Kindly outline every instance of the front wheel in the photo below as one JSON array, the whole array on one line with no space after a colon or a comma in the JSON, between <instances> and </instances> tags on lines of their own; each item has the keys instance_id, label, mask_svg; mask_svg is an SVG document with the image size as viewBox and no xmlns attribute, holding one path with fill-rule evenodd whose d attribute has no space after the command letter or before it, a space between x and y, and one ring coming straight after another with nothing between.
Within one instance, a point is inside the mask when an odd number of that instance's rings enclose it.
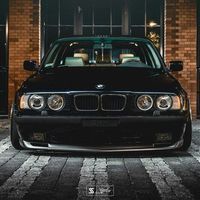
<instances>
[{"instance_id":1,"label":"front wheel","mask_svg":"<svg viewBox=\"0 0 200 200\"><path fill-rule=\"evenodd\" d=\"M183 138L183 144L181 148L179 149L182 151L187 151L191 144L192 138L192 123L190 118L188 122L187 121L185 132Z\"/></svg>"}]
</instances>

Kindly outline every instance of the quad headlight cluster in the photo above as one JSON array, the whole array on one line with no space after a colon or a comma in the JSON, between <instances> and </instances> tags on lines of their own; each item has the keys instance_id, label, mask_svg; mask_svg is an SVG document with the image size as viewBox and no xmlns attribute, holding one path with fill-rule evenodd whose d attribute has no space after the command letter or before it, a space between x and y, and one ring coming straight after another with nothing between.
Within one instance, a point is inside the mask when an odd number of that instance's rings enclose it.
<instances>
[{"instance_id":1,"label":"quad headlight cluster","mask_svg":"<svg viewBox=\"0 0 200 200\"><path fill-rule=\"evenodd\" d=\"M40 95L32 94L34 95L23 95L20 99L20 108L23 109L28 109L37 110L39 111L43 109L47 106L48 106L48 108L54 111L60 111L64 108L65 104L65 101L63 96L59 95L50 95L49 97L45 98L44 96Z\"/></svg>"},{"instance_id":2,"label":"quad headlight cluster","mask_svg":"<svg viewBox=\"0 0 200 200\"><path fill-rule=\"evenodd\" d=\"M180 97L176 95L151 95L145 94L137 97L136 104L139 110L144 111L148 111L152 109L152 108L157 109L161 111L174 110L179 110L184 109L184 105L183 98ZM65 99L62 95L56 94L48 95L30 94L26 94L20 97L20 109L30 109L38 111L40 111L46 108L48 108L53 111L61 111L65 106Z\"/></svg>"},{"instance_id":3,"label":"quad headlight cluster","mask_svg":"<svg viewBox=\"0 0 200 200\"><path fill-rule=\"evenodd\" d=\"M149 110L154 106L156 107L154 108L161 110L159 111L176 110L180 110L182 107L181 100L179 96L171 95L164 95L158 96L155 98L154 98L149 95L142 95L137 98L137 106L140 110L144 111L148 111Z\"/></svg>"}]
</instances>

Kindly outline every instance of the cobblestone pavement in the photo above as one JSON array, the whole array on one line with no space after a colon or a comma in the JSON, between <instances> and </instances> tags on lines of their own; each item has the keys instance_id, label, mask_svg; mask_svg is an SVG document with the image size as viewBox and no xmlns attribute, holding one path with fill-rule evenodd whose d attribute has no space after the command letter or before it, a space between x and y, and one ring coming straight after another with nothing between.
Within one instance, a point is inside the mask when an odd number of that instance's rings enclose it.
<instances>
[{"instance_id":1,"label":"cobblestone pavement","mask_svg":"<svg viewBox=\"0 0 200 200\"><path fill-rule=\"evenodd\" d=\"M36 200L40 199L47 200L71 200L75 199L82 200L92 199L105 200L113 199L120 200L155 200L159 199L168 200L185 200L200 199L200 120L193 121L193 141L191 147L187 153L179 152L128 153L106 154L67 153L43 152L37 151L35 152L26 150L22 151L15 150L10 143L10 139L8 134L9 130L9 120L0 120L0 199L14 199ZM107 196L101 196L101 194L107 194Z\"/></svg>"},{"instance_id":2,"label":"cobblestone pavement","mask_svg":"<svg viewBox=\"0 0 200 200\"><path fill-rule=\"evenodd\" d=\"M0 128L3 129L8 129L9 127L9 120L7 119L0 119Z\"/></svg>"}]
</instances>

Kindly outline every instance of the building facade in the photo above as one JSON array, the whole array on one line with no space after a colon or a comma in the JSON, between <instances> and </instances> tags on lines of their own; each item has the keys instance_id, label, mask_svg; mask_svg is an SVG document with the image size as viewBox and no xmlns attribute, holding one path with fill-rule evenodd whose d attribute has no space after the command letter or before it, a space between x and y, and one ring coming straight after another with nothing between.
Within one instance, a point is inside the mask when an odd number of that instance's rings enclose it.
<instances>
[{"instance_id":1,"label":"building facade","mask_svg":"<svg viewBox=\"0 0 200 200\"><path fill-rule=\"evenodd\" d=\"M199 2L195 0L100 0L72 0L9 0L9 5L7 0L0 0L0 97L0 115L6 115L11 105L15 92L22 82L30 73L23 71L23 60L33 59L39 62L54 40L58 38L76 35L97 36L106 35L119 36L124 35L136 37L147 37L151 39L160 51L161 55L163 55L167 64L172 60L182 60L184 63L184 70L174 74L179 80L189 95L193 112L193 116L200 116L200 86L198 76L198 68L200 61L198 58L200 54L200 35L198 38L200 27L200 18L197 12L200 7Z\"/></svg>"}]
</instances>

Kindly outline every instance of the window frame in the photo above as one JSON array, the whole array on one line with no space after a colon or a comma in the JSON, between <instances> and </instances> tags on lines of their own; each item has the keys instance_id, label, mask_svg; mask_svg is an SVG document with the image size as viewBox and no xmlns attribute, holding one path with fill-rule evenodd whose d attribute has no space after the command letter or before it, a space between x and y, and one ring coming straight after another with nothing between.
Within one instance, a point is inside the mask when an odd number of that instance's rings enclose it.
<instances>
[{"instance_id":1,"label":"window frame","mask_svg":"<svg viewBox=\"0 0 200 200\"><path fill-rule=\"evenodd\" d=\"M121 24L117 25L113 24L112 19L113 4L114 0L110 0L109 2L110 6L110 20L109 24L95 24L94 19L95 14L94 11L94 7L93 5L92 12L92 24L84 24L83 21L83 13L76 17L75 16L77 12L77 11L74 10L74 24L72 25L65 24L61 24L61 6L60 1L62 0L57 0L58 6L58 21L57 25L48 25L45 20L45 6L48 1L49 0L45 0L41 1L41 22L42 20L41 27L41 34L42 42L41 44L42 48L41 53L41 57L43 57L48 48L47 46L46 48L46 42L45 42L47 37L46 33L46 28L51 27L57 29L56 34L57 31L57 38L60 38L61 34L61 30L62 28L66 28L73 29L73 34L66 34L66 37L71 36L79 35L83 35L84 30L91 28L92 34L88 36L98 36L96 35L95 34L95 28L108 28L110 31L110 36L113 36L113 32L115 29L118 33L118 31L121 30L121 34L116 36L124 35L131 36L131 29L135 27L136 28L141 27L139 28L144 28L144 32L145 32L144 36L147 36L147 28L151 28L150 27L147 23L147 1L149 0L144 0L145 4L145 11L144 16L145 20L144 24L138 25L131 24L130 19L130 12L128 7L130 7L128 5L131 0L122 0L124 5L124 8L122 8L121 19ZM164 14L165 0L160 0L162 1L160 9L160 23L154 27L161 29L160 30L160 52L163 57L164 55ZM122 13L127 11L128 15L128 16ZM79 28L75 30L75 25L80 27ZM71 33L70 29L69 32Z\"/></svg>"}]
</instances>

